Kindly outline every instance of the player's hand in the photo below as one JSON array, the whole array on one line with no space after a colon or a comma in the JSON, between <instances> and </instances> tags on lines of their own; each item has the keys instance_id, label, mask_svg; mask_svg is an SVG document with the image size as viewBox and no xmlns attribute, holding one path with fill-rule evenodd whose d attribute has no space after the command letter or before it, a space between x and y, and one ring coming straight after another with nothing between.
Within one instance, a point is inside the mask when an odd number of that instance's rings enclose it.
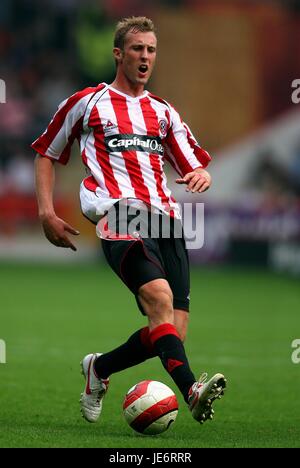
<instances>
[{"instance_id":1,"label":"player's hand","mask_svg":"<svg viewBox=\"0 0 300 468\"><path fill-rule=\"evenodd\" d=\"M55 215L44 217L41 219L42 225L46 238L53 244L58 247L69 248L76 252L77 249L73 243L72 243L67 234L68 233L75 235L79 235L80 233L66 222Z\"/></svg>"},{"instance_id":2,"label":"player's hand","mask_svg":"<svg viewBox=\"0 0 300 468\"><path fill-rule=\"evenodd\" d=\"M211 183L211 177L209 173L205 170L203 169L196 169L196 170L186 174L183 178L180 178L176 179L176 183L181 184L185 184L187 185L186 190L187 192L191 191L193 193L197 192L201 193L205 191L210 187Z\"/></svg>"}]
</instances>

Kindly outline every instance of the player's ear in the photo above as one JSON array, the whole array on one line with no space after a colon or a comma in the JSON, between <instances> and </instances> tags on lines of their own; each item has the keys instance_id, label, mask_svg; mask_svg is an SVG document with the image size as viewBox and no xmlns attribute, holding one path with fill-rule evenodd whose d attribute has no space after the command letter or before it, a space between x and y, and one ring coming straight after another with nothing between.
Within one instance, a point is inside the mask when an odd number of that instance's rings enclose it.
<instances>
[{"instance_id":1,"label":"player's ear","mask_svg":"<svg viewBox=\"0 0 300 468\"><path fill-rule=\"evenodd\" d=\"M123 54L122 49L115 47L113 49L113 54L115 59L117 63L120 63L123 57Z\"/></svg>"}]
</instances>

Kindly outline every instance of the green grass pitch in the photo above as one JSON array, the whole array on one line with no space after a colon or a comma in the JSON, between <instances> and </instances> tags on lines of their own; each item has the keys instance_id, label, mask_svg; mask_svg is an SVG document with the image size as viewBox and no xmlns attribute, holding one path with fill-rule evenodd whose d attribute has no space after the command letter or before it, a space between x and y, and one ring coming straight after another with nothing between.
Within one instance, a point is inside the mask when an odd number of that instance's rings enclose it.
<instances>
[{"instance_id":1,"label":"green grass pitch","mask_svg":"<svg viewBox=\"0 0 300 468\"><path fill-rule=\"evenodd\" d=\"M145 324L145 320L137 310L134 298L108 268L97 265L48 266L7 264L0 266L0 338L6 342L7 363L0 366L0 447L94 447L135 448L142 447L165 448L224 447L296 447L300 445L300 364L293 364L291 342L300 336L300 289L298 280L261 271L205 268L192 271L192 309L186 347L191 366L197 376L203 371L210 373L223 372L229 381L225 397L214 404L215 418L201 426L193 420L183 400L158 359L153 359L138 366L112 376L101 419L97 424L88 424L81 418L78 399L83 387L83 380L79 370L79 362L86 353L96 351L105 352L124 342L131 333ZM126 425L122 413L122 402L125 394L132 385L143 379L161 380L176 392L179 402L179 412L176 422L166 433L153 437L138 436Z\"/></svg>"}]
</instances>

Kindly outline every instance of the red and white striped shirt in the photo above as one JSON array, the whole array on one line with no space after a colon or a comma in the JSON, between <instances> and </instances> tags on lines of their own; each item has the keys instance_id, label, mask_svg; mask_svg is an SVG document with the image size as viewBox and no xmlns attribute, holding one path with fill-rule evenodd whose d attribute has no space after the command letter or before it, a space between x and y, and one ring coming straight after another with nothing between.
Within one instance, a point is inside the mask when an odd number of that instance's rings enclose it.
<instances>
[{"instance_id":1,"label":"red and white striped shirt","mask_svg":"<svg viewBox=\"0 0 300 468\"><path fill-rule=\"evenodd\" d=\"M141 96L131 97L113 88L104 82L95 87L90 87L76 93L61 103L46 131L30 145L41 155L64 164L68 162L72 145L75 139L79 140L82 159L90 174L83 182L86 189L94 191L106 207L123 198L136 198L172 216L180 217L179 208L168 187L163 167L165 159L174 167L181 177L199 167L206 167L211 159L208 153L200 147L189 129L172 106L162 99L146 91Z\"/></svg>"}]
</instances>

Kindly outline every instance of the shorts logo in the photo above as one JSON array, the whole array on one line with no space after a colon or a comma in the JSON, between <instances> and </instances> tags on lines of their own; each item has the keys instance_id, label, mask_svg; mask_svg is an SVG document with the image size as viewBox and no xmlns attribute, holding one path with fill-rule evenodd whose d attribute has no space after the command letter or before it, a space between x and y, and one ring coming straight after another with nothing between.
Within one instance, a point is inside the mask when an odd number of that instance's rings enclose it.
<instances>
[{"instance_id":1,"label":"shorts logo","mask_svg":"<svg viewBox=\"0 0 300 468\"><path fill-rule=\"evenodd\" d=\"M167 121L164 119L160 119L159 122L159 128L161 136L164 137L167 135Z\"/></svg>"},{"instance_id":2,"label":"shorts logo","mask_svg":"<svg viewBox=\"0 0 300 468\"><path fill-rule=\"evenodd\" d=\"M145 135L129 134L116 134L105 137L105 144L108 151L111 152L138 151L157 154L162 155L164 154L164 149L160 137L149 136Z\"/></svg>"}]
</instances>

